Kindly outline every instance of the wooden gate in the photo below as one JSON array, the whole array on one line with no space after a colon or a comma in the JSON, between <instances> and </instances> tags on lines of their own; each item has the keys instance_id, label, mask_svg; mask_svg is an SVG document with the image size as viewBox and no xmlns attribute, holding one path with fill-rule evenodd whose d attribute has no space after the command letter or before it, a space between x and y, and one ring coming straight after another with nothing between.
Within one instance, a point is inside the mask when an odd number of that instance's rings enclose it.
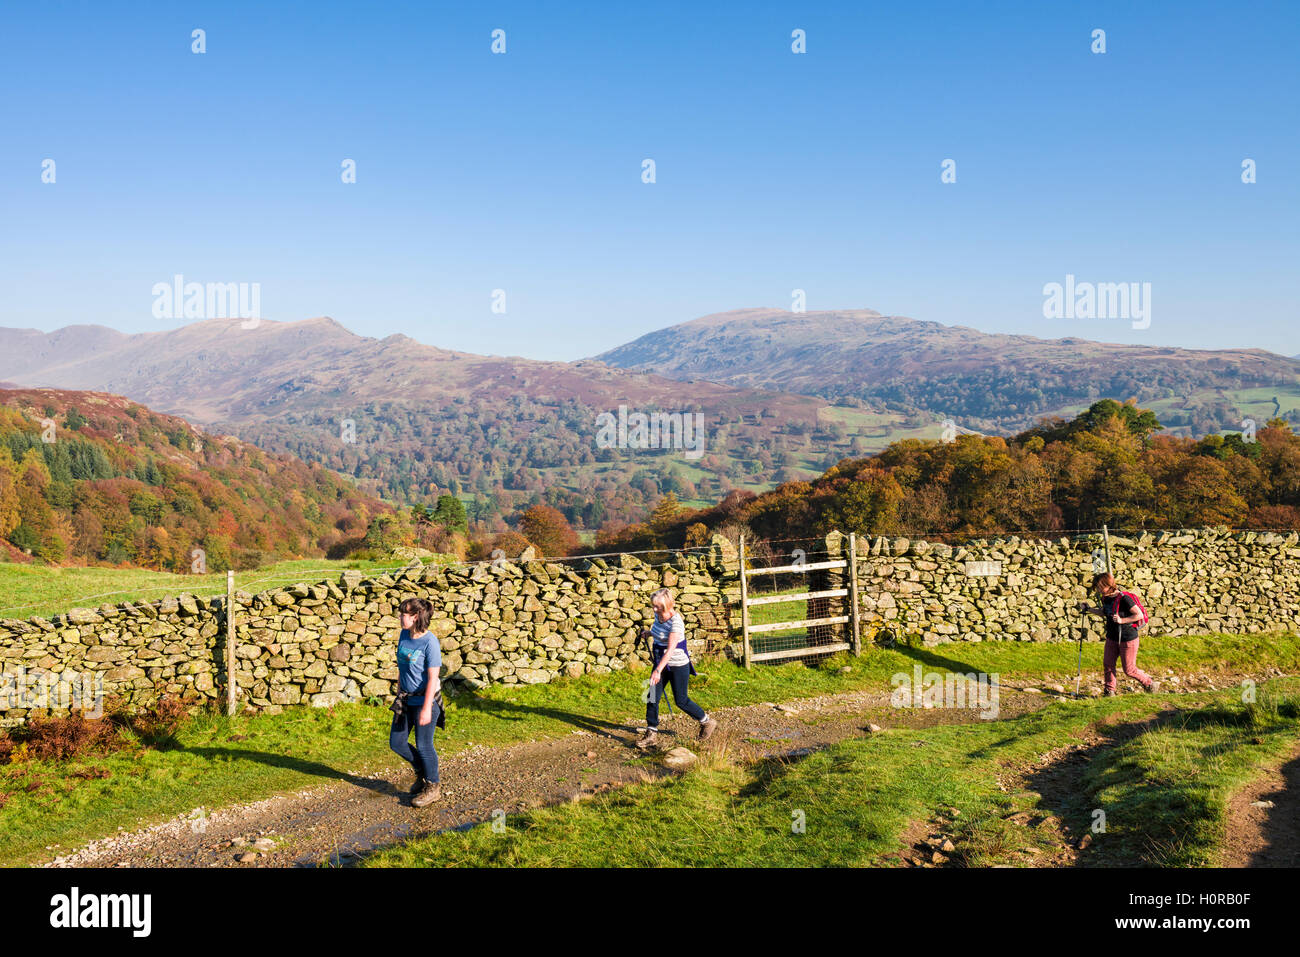
<instances>
[{"instance_id":1,"label":"wooden gate","mask_svg":"<svg viewBox=\"0 0 1300 957\"><path fill-rule=\"evenodd\" d=\"M739 540L739 562L744 666L749 669L753 662L776 660L832 653L847 650L860 655L856 536L850 534L848 558L808 563L803 562L773 567L751 567L747 559L744 535ZM749 592L749 577L759 574L807 574L832 571L846 568L847 587L830 588L751 598ZM795 620L751 624L750 609L755 606L848 597L848 614L811 617ZM792 637L786 647L775 647L755 652L750 637L797 628L833 628L843 625L838 640L812 642L809 635Z\"/></svg>"}]
</instances>

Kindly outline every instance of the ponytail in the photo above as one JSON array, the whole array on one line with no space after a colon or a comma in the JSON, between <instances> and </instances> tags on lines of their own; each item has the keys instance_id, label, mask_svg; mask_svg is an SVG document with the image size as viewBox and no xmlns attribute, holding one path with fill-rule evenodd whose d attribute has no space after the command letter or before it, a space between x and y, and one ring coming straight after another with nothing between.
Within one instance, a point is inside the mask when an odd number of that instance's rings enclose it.
<instances>
[{"instance_id":1,"label":"ponytail","mask_svg":"<svg viewBox=\"0 0 1300 957\"><path fill-rule=\"evenodd\" d=\"M1107 588L1117 588L1117 582L1113 575L1109 572L1105 572L1094 575L1093 580L1093 590L1099 590L1103 586Z\"/></svg>"},{"instance_id":2,"label":"ponytail","mask_svg":"<svg viewBox=\"0 0 1300 957\"><path fill-rule=\"evenodd\" d=\"M399 610L404 613L414 615L415 619L412 630L413 636L426 632L433 615L433 607L431 602L424 598L412 597L404 600L399 606Z\"/></svg>"}]
</instances>

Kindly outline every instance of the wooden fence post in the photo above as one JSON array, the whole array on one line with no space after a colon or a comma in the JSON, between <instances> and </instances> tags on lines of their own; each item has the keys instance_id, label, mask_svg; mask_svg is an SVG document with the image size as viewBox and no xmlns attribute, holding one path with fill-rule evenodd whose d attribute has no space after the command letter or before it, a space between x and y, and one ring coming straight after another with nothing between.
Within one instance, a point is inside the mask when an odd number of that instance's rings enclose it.
<instances>
[{"instance_id":1,"label":"wooden fence post","mask_svg":"<svg viewBox=\"0 0 1300 957\"><path fill-rule=\"evenodd\" d=\"M860 657L860 635L858 578L856 548L856 533L851 531L849 545L849 572L852 627L851 641L853 654Z\"/></svg>"},{"instance_id":2,"label":"wooden fence post","mask_svg":"<svg viewBox=\"0 0 1300 957\"><path fill-rule=\"evenodd\" d=\"M227 686L227 714L232 717L235 713L236 690L235 679L235 657L234 636L235 632L234 623L235 612L234 595L234 570L227 571L226 620L226 664Z\"/></svg>"},{"instance_id":3,"label":"wooden fence post","mask_svg":"<svg viewBox=\"0 0 1300 957\"><path fill-rule=\"evenodd\" d=\"M742 533L739 542L739 566L740 588L742 621L743 659L744 666L748 671L751 667L751 653L749 633L749 620L745 550L745 539Z\"/></svg>"}]
</instances>

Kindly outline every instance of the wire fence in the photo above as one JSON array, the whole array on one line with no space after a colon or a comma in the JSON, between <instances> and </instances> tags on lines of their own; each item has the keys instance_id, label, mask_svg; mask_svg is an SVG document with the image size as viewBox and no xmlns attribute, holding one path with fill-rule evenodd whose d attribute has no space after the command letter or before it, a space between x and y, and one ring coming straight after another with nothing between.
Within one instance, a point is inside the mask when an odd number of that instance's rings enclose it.
<instances>
[{"instance_id":1,"label":"wire fence","mask_svg":"<svg viewBox=\"0 0 1300 957\"><path fill-rule=\"evenodd\" d=\"M1100 535L1107 531L1113 537L1137 537L1145 534L1150 535L1204 532L1202 527L1177 529L1167 528L1127 528L1112 526L1100 526L1093 528L1068 528L972 532L968 531L915 531L859 534L859 540L868 542L876 538L907 538L914 541L934 541L947 538L953 538L969 541L1041 538L1052 540L1061 538L1080 537L1093 534ZM1260 533L1291 534L1300 533L1300 529L1271 527L1234 527L1228 528L1228 534L1245 533ZM760 539L769 545L808 541L807 537L783 539Z\"/></svg>"},{"instance_id":2,"label":"wire fence","mask_svg":"<svg viewBox=\"0 0 1300 957\"><path fill-rule=\"evenodd\" d=\"M316 581L338 578L345 571L357 571L367 578L406 571L413 568L434 569L446 571L492 566L503 563L518 564L520 560L499 556L473 561L439 562L422 563L416 558L399 565L359 568L343 565L304 569L243 581L236 578L236 590L246 592L254 586L275 583L312 583L312 576L317 576ZM164 590L169 595L152 601L138 601L131 597L122 599L137 607L158 607L176 595L187 594L205 598L225 596L226 590L224 576L219 580L197 583L194 590L183 590L181 581L175 580L154 585L142 585L68 598L59 598L0 608L0 618L16 617L13 613L57 604L70 608L92 607L113 596L132 596ZM539 558L542 562L559 564L587 562L592 559L650 556L667 557L684 554L707 553L716 546L709 545L668 549L664 548Z\"/></svg>"},{"instance_id":3,"label":"wire fence","mask_svg":"<svg viewBox=\"0 0 1300 957\"><path fill-rule=\"evenodd\" d=\"M115 604L126 602L137 608L157 608L181 594L205 598L224 597L226 590L224 579L199 582L192 591L184 589L180 580L134 586L68 598L58 597L0 608L0 618L19 617L16 613L57 605L67 608L93 608L116 596L126 596ZM1040 538L1044 539L1079 538L1109 532L1110 538L1134 538L1146 534L1200 532L1204 529L1115 529L1092 528L1020 530L982 533L939 531L859 536L858 558L866 556L873 538L908 538L913 541L942 542L953 540L969 542ZM825 561L828 555L825 537L808 536L746 540L746 556L755 568ZM338 578L345 571L359 571L365 578L397 573L416 567L417 558L399 565L359 568L342 565L303 569L241 581L236 577L236 589L244 593L259 585L295 584ZM661 548L538 558L543 562L562 565L606 558L638 557L651 563L671 561L675 556L708 553L717 546L709 545ZM797 572L779 572L768 575L756 574L752 580L756 593L800 592ZM420 567L452 571L519 562L499 556L480 560L420 563ZM831 607L828 599L809 599L802 619L825 617ZM1294 534L1297 529L1232 527L1229 533ZM780 641L792 641L794 633L779 632L764 639L778 650ZM163 598L145 600L138 596L165 591ZM798 603L794 601L778 607L787 615ZM766 611L762 613L769 621L779 621Z\"/></svg>"}]
</instances>

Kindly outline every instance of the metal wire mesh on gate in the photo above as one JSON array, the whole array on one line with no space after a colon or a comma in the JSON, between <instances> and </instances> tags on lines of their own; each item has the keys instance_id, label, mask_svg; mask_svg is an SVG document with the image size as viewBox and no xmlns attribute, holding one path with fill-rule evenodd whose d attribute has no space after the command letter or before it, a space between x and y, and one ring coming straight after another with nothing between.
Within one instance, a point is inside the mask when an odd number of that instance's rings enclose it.
<instances>
[{"instance_id":1,"label":"metal wire mesh on gate","mask_svg":"<svg viewBox=\"0 0 1300 957\"><path fill-rule=\"evenodd\" d=\"M752 543L742 540L742 625L746 665L756 661L780 660L825 655L857 647L847 627L852 621L847 537L841 546L831 550L825 537Z\"/></svg>"}]
</instances>

